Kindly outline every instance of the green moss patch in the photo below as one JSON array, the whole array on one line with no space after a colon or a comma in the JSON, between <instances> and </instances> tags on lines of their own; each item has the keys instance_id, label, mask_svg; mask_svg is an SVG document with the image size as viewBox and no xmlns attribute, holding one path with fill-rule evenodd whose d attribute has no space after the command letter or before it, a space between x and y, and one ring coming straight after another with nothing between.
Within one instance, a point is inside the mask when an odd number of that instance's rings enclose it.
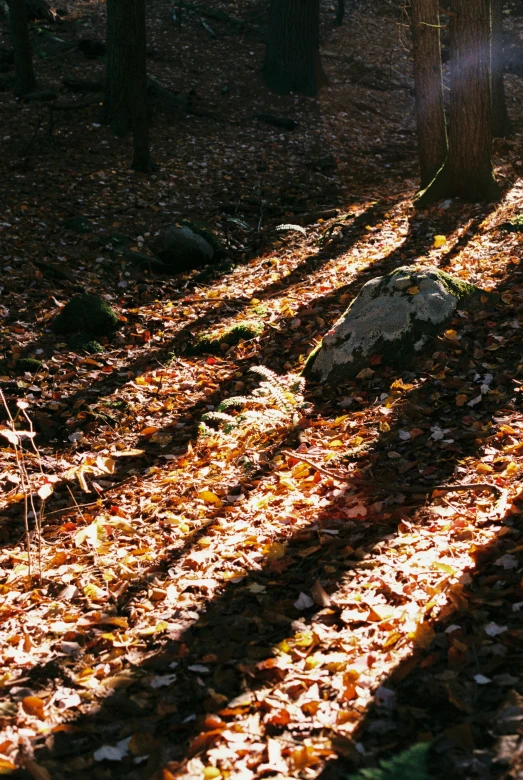
<instances>
[{"instance_id":1,"label":"green moss patch","mask_svg":"<svg viewBox=\"0 0 523 780\"><path fill-rule=\"evenodd\" d=\"M68 348L75 352L85 352L91 354L101 353L105 351L103 346L88 334L84 332L80 332L72 335L68 340Z\"/></svg>"},{"instance_id":2,"label":"green moss patch","mask_svg":"<svg viewBox=\"0 0 523 780\"><path fill-rule=\"evenodd\" d=\"M68 336L75 333L84 333L92 337L111 337L118 328L119 319L117 313L103 300L98 295L86 293L72 298L61 311L54 320L51 327L54 333Z\"/></svg>"},{"instance_id":3,"label":"green moss patch","mask_svg":"<svg viewBox=\"0 0 523 780\"><path fill-rule=\"evenodd\" d=\"M515 217L513 219L503 223L500 227L505 230L512 232L516 232L520 233L523 232L523 214Z\"/></svg>"},{"instance_id":4,"label":"green moss patch","mask_svg":"<svg viewBox=\"0 0 523 780\"><path fill-rule=\"evenodd\" d=\"M34 374L41 370L43 364L40 360L33 358L21 358L16 361L15 366L15 371L17 374L28 373Z\"/></svg>"},{"instance_id":5,"label":"green moss patch","mask_svg":"<svg viewBox=\"0 0 523 780\"><path fill-rule=\"evenodd\" d=\"M206 333L199 334L189 346L187 350L189 354L202 354L207 353L216 354L222 351L222 344L233 346L244 340L249 340L261 335L264 329L263 323L255 320L246 320L232 324L230 327Z\"/></svg>"}]
</instances>

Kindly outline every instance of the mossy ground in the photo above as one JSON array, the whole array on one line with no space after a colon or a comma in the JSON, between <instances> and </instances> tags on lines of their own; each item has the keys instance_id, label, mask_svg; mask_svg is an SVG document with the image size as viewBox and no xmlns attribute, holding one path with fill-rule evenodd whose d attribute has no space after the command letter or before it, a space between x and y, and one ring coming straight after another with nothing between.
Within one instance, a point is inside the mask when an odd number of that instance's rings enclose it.
<instances>
[{"instance_id":1,"label":"mossy ground","mask_svg":"<svg viewBox=\"0 0 523 780\"><path fill-rule=\"evenodd\" d=\"M201 334L196 337L192 343L190 343L187 350L189 354L197 354L208 353L215 354L222 352L222 345L233 346L237 344L242 340L248 340L257 337L263 332L264 328L263 323L255 320L247 320L234 323L228 328Z\"/></svg>"}]
</instances>

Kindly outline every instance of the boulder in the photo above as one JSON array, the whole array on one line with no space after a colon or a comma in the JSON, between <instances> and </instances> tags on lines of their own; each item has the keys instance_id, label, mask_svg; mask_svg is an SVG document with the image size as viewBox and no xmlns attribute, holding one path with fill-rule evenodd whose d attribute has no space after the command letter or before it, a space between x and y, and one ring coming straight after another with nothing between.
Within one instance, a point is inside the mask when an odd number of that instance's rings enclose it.
<instances>
[{"instance_id":1,"label":"boulder","mask_svg":"<svg viewBox=\"0 0 523 780\"><path fill-rule=\"evenodd\" d=\"M375 278L364 285L358 295L307 360L303 373L308 378L331 383L355 378L362 369L369 367L369 360L372 355L381 355L381 364L401 369L407 368L440 331L449 323L458 307L478 299L483 291L434 267L420 268L405 266L386 276Z\"/></svg>"},{"instance_id":2,"label":"boulder","mask_svg":"<svg viewBox=\"0 0 523 780\"><path fill-rule=\"evenodd\" d=\"M167 229L157 240L153 246L153 250L168 267L171 272L176 273L194 269L211 262L215 256L215 251L208 241L188 226L172 226Z\"/></svg>"},{"instance_id":3,"label":"boulder","mask_svg":"<svg viewBox=\"0 0 523 780\"><path fill-rule=\"evenodd\" d=\"M67 336L80 333L93 337L111 337L117 331L119 319L117 313L101 298L94 294L85 293L74 297L64 306L51 325L53 332Z\"/></svg>"}]
</instances>

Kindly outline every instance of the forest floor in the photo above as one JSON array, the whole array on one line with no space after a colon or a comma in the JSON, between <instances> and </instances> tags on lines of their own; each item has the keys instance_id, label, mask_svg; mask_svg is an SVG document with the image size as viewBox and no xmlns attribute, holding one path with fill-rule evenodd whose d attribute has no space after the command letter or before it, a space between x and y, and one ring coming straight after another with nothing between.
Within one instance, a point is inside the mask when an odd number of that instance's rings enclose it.
<instances>
[{"instance_id":1,"label":"forest floor","mask_svg":"<svg viewBox=\"0 0 523 780\"><path fill-rule=\"evenodd\" d=\"M513 135L495 142L495 163L504 198L496 206L446 201L419 213L411 206L417 183L412 84L404 20L389 3L359 3L341 28L334 28L328 8L322 22L323 58L330 82L318 99L273 96L261 84L263 4L212 0L231 17L223 22L186 9L180 30L173 20L173 3L160 0L149 4L149 73L190 101L190 112L176 120L157 114L151 130L156 171L150 178L130 172L131 144L98 124L97 101L83 108L58 109L48 102L16 101L8 91L0 92L2 211L0 219L1 389L18 426L35 425L37 436L24 440L23 470L11 436L0 448L0 689L0 772L23 778L319 778L333 780L373 767L415 743L430 743L430 774L442 778L514 778L523 776L523 559L521 470L523 465L523 276L520 234L502 226L523 211L522 159L523 87L519 75L506 75ZM491 291L473 317L461 312L430 353L403 375L381 365L378 355L361 378L338 388L308 384L289 421L255 428L247 435L198 432L202 416L233 395L248 395L261 381L250 367L262 365L279 375L299 372L307 355L368 279L411 264L435 265ZM69 2L69 13L59 25L34 27L40 85L58 91L57 105L87 101L67 91L62 78L100 79L104 61L84 58L74 42L103 36L103 3ZM228 263L169 279L125 263L110 241L123 233L144 253L163 226L185 219L206 221L226 243ZM59 308L81 289L101 294L120 314L119 334L101 355L76 354L48 329ZM262 324L261 335L211 354L188 355L194 337L248 319ZM342 482L281 453L297 449L313 461L346 475ZM499 490L443 492L431 485L488 481ZM278 129L255 118L263 112L297 120L294 130ZM33 529L36 514L42 522L42 545L34 531L28 557L23 516ZM81 235L63 223L79 215L90 221ZM507 30L517 41L523 20L507 14ZM298 224L303 230L277 232L280 223ZM0 47L10 46L3 23Z\"/></svg>"}]
</instances>

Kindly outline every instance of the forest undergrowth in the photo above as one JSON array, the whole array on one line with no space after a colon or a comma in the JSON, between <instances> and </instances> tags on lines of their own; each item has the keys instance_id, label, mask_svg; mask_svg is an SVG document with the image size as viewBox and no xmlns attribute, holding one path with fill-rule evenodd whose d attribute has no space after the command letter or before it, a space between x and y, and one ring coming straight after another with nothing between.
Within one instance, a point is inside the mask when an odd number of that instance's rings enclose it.
<instances>
[{"instance_id":1,"label":"forest undergrowth","mask_svg":"<svg viewBox=\"0 0 523 780\"><path fill-rule=\"evenodd\" d=\"M519 75L506 75L513 136L495 142L495 163L504 198L497 206L444 201L422 212L412 208L417 183L412 84L402 19L387 2L377 11L360 2L342 28L333 28L329 9L322 20L323 61L330 80L319 99L271 96L261 84L263 6L244 2L212 3L248 25L203 19L188 8L178 29L170 2L151 3L149 73L200 107L178 120L155 114L150 128L155 171L149 178L129 171L130 140L114 138L97 120L97 104L62 110L0 92L1 176L8 185L0 218L0 436L0 687L0 772L22 778L318 778L348 778L417 743L428 743L431 777L516 778L523 772L520 727L523 712L522 531L523 389L521 232L514 228L523 208L520 153L523 91ZM439 267L488 291L474 315L460 311L431 351L405 373L393 372L375 355L356 380L335 388L301 383L297 378L306 357L368 280L403 265ZM33 29L40 83L58 91L60 105L75 101L62 79L100 79L103 61L84 58L75 44L81 37L103 37L103 5L72 1L62 23ZM225 244L225 260L216 266L172 277L156 275L118 250L123 235L144 257L161 227L185 220L204 221ZM99 293L120 315L118 334L99 354L74 353L49 327L62 305L79 291ZM277 128L256 118L267 113L297 121L294 129ZM494 489L435 490L433 486L480 483ZM517 39L523 21L508 14L507 29ZM302 228L277 231L282 222Z\"/></svg>"}]
</instances>

